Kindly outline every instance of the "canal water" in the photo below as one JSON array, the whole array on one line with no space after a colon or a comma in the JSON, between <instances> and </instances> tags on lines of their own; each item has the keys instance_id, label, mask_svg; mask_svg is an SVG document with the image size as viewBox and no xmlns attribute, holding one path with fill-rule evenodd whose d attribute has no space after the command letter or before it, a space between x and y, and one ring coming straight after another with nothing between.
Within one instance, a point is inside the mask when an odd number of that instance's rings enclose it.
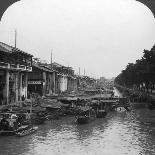
<instances>
[{"instance_id":1,"label":"canal water","mask_svg":"<svg viewBox=\"0 0 155 155\"><path fill-rule=\"evenodd\" d=\"M31 135L24 137L17 137L13 136L5 137L0 136L0 155L116 155L114 154L123 155L155 155L155 111L150 111L146 109L139 109L128 112L122 109L117 111L108 113L106 118L97 119L91 123L83 125L79 125L75 124L75 117L64 117L59 120L47 121L44 125L40 125L38 131Z\"/></svg>"}]
</instances>

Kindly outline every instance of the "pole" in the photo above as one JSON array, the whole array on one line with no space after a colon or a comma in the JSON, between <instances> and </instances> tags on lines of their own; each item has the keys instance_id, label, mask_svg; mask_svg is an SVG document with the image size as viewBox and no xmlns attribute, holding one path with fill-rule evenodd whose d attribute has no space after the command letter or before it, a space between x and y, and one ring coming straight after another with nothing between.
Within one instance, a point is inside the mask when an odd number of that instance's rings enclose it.
<instances>
[{"instance_id":1,"label":"pole","mask_svg":"<svg viewBox=\"0 0 155 155\"><path fill-rule=\"evenodd\" d=\"M53 68L53 48L51 51L51 71Z\"/></svg>"},{"instance_id":2,"label":"pole","mask_svg":"<svg viewBox=\"0 0 155 155\"><path fill-rule=\"evenodd\" d=\"M80 74L80 66L79 68L79 76Z\"/></svg>"},{"instance_id":3,"label":"pole","mask_svg":"<svg viewBox=\"0 0 155 155\"><path fill-rule=\"evenodd\" d=\"M15 28L15 49L17 45L17 32Z\"/></svg>"}]
</instances>

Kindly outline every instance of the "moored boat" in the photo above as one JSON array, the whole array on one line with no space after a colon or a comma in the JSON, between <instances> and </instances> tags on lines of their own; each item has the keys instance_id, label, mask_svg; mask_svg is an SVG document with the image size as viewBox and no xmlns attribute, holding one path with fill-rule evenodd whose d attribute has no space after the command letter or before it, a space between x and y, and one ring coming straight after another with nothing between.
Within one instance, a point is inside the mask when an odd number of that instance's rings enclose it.
<instances>
[{"instance_id":1,"label":"moored boat","mask_svg":"<svg viewBox=\"0 0 155 155\"><path fill-rule=\"evenodd\" d=\"M41 117L37 116L36 118L31 119L31 123L34 124L38 125L42 124L46 121L46 117Z\"/></svg>"},{"instance_id":2,"label":"moored boat","mask_svg":"<svg viewBox=\"0 0 155 155\"><path fill-rule=\"evenodd\" d=\"M15 131L14 130L10 131L12 130L1 130L0 133L1 136L10 136L15 135Z\"/></svg>"},{"instance_id":3,"label":"moored boat","mask_svg":"<svg viewBox=\"0 0 155 155\"><path fill-rule=\"evenodd\" d=\"M94 120L96 117L94 109L92 109L92 108L88 106L89 107L81 107L80 110L79 114L76 116L76 123L79 124L86 124Z\"/></svg>"},{"instance_id":4,"label":"moored boat","mask_svg":"<svg viewBox=\"0 0 155 155\"><path fill-rule=\"evenodd\" d=\"M78 116L76 122L79 124L85 124L89 122L89 117L87 116Z\"/></svg>"},{"instance_id":5,"label":"moored boat","mask_svg":"<svg viewBox=\"0 0 155 155\"><path fill-rule=\"evenodd\" d=\"M98 110L97 114L97 118L104 118L107 114L108 113L104 110Z\"/></svg>"},{"instance_id":6,"label":"moored boat","mask_svg":"<svg viewBox=\"0 0 155 155\"><path fill-rule=\"evenodd\" d=\"M31 127L27 129L20 131L19 131L15 133L17 135L15 136L21 137L31 134L37 131L38 127L36 125L35 127Z\"/></svg>"},{"instance_id":7,"label":"moored boat","mask_svg":"<svg viewBox=\"0 0 155 155\"><path fill-rule=\"evenodd\" d=\"M97 118L103 118L107 115L106 106L106 102L100 101L98 103L96 114Z\"/></svg>"},{"instance_id":8,"label":"moored boat","mask_svg":"<svg viewBox=\"0 0 155 155\"><path fill-rule=\"evenodd\" d=\"M27 129L29 126L29 122L25 123L27 124L25 126L24 123L26 119L23 119L21 116L23 115L21 114L13 112L4 112L6 113L1 113L0 116L0 135L7 135L5 136L15 135L15 134L17 131L21 131ZM24 115L26 114L22 114Z\"/></svg>"}]
</instances>

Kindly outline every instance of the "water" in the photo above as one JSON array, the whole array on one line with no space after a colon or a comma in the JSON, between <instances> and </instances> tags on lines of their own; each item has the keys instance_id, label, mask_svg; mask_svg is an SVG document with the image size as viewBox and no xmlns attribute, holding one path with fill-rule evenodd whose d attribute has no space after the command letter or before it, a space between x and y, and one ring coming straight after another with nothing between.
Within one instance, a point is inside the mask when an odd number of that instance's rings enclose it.
<instances>
[{"instance_id":1,"label":"water","mask_svg":"<svg viewBox=\"0 0 155 155\"><path fill-rule=\"evenodd\" d=\"M65 117L58 120L49 121L44 125L39 126L38 132L28 136L24 137L17 137L13 136L5 137L0 136L0 155L66 155L64 154L71 155L112 155L116 154L123 155L155 155L155 115L154 111L150 111L145 109L140 110L133 110L132 112L120 111L114 112L110 112L106 118L97 119L89 124L83 125L78 125L74 123L75 119L74 117Z\"/></svg>"}]
</instances>

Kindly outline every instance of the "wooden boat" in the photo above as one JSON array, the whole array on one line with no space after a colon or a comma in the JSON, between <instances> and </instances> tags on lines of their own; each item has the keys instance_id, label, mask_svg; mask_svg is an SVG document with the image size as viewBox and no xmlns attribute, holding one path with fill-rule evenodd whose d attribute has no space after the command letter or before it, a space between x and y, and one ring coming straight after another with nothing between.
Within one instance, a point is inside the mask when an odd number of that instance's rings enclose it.
<instances>
[{"instance_id":1,"label":"wooden boat","mask_svg":"<svg viewBox=\"0 0 155 155\"><path fill-rule=\"evenodd\" d=\"M76 117L76 123L79 124L86 124L92 121L96 118L95 112L92 108L88 107L81 107L80 109L81 111L80 112Z\"/></svg>"},{"instance_id":2,"label":"wooden boat","mask_svg":"<svg viewBox=\"0 0 155 155\"><path fill-rule=\"evenodd\" d=\"M14 129L10 130L12 129L8 130L2 130L0 131L0 135L5 136L11 136L16 134L16 132L20 132L29 128L29 125L23 125L19 127L15 130L16 129L12 130Z\"/></svg>"},{"instance_id":3,"label":"wooden boat","mask_svg":"<svg viewBox=\"0 0 155 155\"><path fill-rule=\"evenodd\" d=\"M78 116L76 122L79 124L85 124L90 122L88 121L90 121L88 116Z\"/></svg>"},{"instance_id":4,"label":"wooden boat","mask_svg":"<svg viewBox=\"0 0 155 155\"><path fill-rule=\"evenodd\" d=\"M148 104L148 109L150 110L154 110L155 108L155 100L152 99Z\"/></svg>"},{"instance_id":5,"label":"wooden boat","mask_svg":"<svg viewBox=\"0 0 155 155\"><path fill-rule=\"evenodd\" d=\"M105 110L106 108L106 102L100 101L97 109L97 113L96 114L97 118L103 118L107 115L107 111Z\"/></svg>"},{"instance_id":6,"label":"wooden boat","mask_svg":"<svg viewBox=\"0 0 155 155\"><path fill-rule=\"evenodd\" d=\"M104 118L107 114L108 113L104 110L98 110L97 114L97 118Z\"/></svg>"},{"instance_id":7,"label":"wooden boat","mask_svg":"<svg viewBox=\"0 0 155 155\"><path fill-rule=\"evenodd\" d=\"M15 136L21 137L31 134L37 131L38 127L37 126L35 127L31 127L27 129L20 131L19 131L15 133L17 135Z\"/></svg>"},{"instance_id":8,"label":"wooden boat","mask_svg":"<svg viewBox=\"0 0 155 155\"><path fill-rule=\"evenodd\" d=\"M1 130L0 133L1 136L10 136L15 135L15 131L7 130Z\"/></svg>"},{"instance_id":9,"label":"wooden boat","mask_svg":"<svg viewBox=\"0 0 155 155\"><path fill-rule=\"evenodd\" d=\"M38 117L31 119L32 124L34 124L38 125L42 124L46 121L46 117Z\"/></svg>"},{"instance_id":10,"label":"wooden boat","mask_svg":"<svg viewBox=\"0 0 155 155\"><path fill-rule=\"evenodd\" d=\"M31 114L31 120L30 118L31 123L37 125L44 124L45 120L46 122L46 117L42 115L39 114L39 112L34 112L32 113Z\"/></svg>"},{"instance_id":11,"label":"wooden boat","mask_svg":"<svg viewBox=\"0 0 155 155\"><path fill-rule=\"evenodd\" d=\"M28 128L28 125L22 125L19 121L19 116L16 115L18 114L11 112L7 112L5 113L1 113L0 116L0 135L8 136L15 135L16 131L20 131L25 129Z\"/></svg>"}]
</instances>

